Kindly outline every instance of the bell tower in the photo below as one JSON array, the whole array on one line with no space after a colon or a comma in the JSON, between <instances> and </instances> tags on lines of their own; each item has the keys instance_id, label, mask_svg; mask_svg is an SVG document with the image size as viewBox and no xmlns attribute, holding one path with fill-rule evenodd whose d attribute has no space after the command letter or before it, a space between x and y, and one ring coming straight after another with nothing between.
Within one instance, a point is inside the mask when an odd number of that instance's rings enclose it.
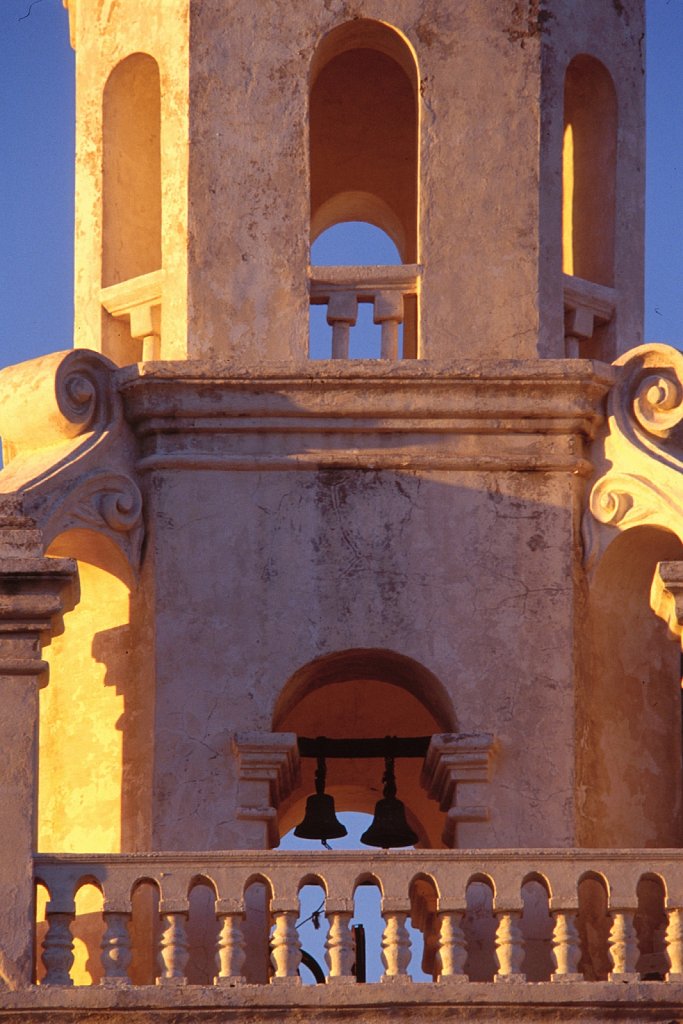
<instances>
[{"instance_id":1,"label":"bell tower","mask_svg":"<svg viewBox=\"0 0 683 1024\"><path fill-rule=\"evenodd\" d=\"M609 360L642 337L643 146L642 16L628 4L552 3L442 5L437 13L416 0L363 8L293 2L275 37L268 5L154 4L69 1L72 35L77 52L78 110L76 269L76 344L101 351L120 365L147 359L227 359L249 368L268 361L305 363L309 301L327 303L329 319L343 331L358 299L373 302L378 323L406 322L405 357L435 360L560 358L579 354ZM343 220L369 221L388 233L398 247L404 267L391 278L309 273L309 245L326 227Z\"/></svg>"},{"instance_id":2,"label":"bell tower","mask_svg":"<svg viewBox=\"0 0 683 1024\"><path fill-rule=\"evenodd\" d=\"M583 864L595 847L607 858L681 845L680 653L675 642L683 514L675 443L683 373L665 350L626 352L642 342L643 154L643 13L641 0L289 0L66 0L77 59L75 348L0 372L2 573L9 593L27 548L36 559L27 586L33 600L42 577L79 578L80 599L69 589L61 635L44 608L33 643L50 636L50 679L39 695L39 756L15 804L38 807L22 834L35 879L49 889L46 983L68 986L68 921L79 885L94 884L103 898L103 979L145 985L168 1010L186 980L219 987L230 1006L243 980L295 982L300 958L296 928L298 887L314 876L329 901L328 978L351 980L350 914L356 885L375 884L382 890L386 979L406 976L407 916L424 933L426 969L434 977L491 980L637 979L633 889L658 873L645 864L608 889L608 867ZM337 810L373 811L381 784L369 761L385 763L385 800L400 794L415 852L331 855L328 866L274 850L304 815L307 798L334 797ZM400 254L396 265L312 265L310 244L340 223L361 221L384 231ZM185 934L193 887L213 888L203 942L213 944L203 975ZM529 881L542 885L551 932L533 935L520 893ZM371 306L378 337L374 358L349 358L362 304ZM328 359L309 355L309 319L313 305L326 308ZM464 898L470 884L486 888L491 929ZM144 883L160 900L136 924L133 893ZM547 969L523 964L526 939L545 943ZM662 922L641 908L641 955ZM260 968L248 961L258 941L252 908L262 913ZM683 955L671 932L671 973L683 978ZM607 968L606 902L615 919ZM16 957L24 983L30 958L26 942ZM598 887L579 907L578 889L586 880ZM23 722L28 753L36 722ZM490 940L489 960L473 947Z\"/></svg>"}]
</instances>

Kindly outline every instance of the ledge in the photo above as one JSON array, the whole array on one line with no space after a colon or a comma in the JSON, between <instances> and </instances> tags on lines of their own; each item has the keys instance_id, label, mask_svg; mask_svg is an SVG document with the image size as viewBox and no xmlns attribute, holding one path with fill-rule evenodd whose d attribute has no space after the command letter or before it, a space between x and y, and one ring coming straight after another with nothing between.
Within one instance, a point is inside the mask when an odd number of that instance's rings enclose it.
<instances>
[{"instance_id":1,"label":"ledge","mask_svg":"<svg viewBox=\"0 0 683 1024\"><path fill-rule=\"evenodd\" d=\"M317 1008L316 1021L328 1016L331 1021L366 1020L368 1011L390 1009L392 1021L404 1012L406 1020L414 1021L415 1007L419 1007L422 1021L431 1008L430 1019L443 1020L443 1008L449 1007L449 1020L472 1020L472 1009L515 1007L515 1019L548 1021L548 1013L562 1011L563 1018L594 1021L615 1020L615 1013L629 1013L629 1020L662 1020L662 1008L678 1012L683 1008L683 984L662 982L550 982L526 984L442 982L420 983L399 979L389 984L263 985L237 984L233 987L184 986L180 987L130 986L113 988L101 986L67 988L39 986L14 992L0 992L0 1017L19 1020L21 1014L29 1012L32 1022L40 1011L48 1012L50 1021L84 1019L107 1012L106 1021L113 1020L117 1010L129 1021L131 1011L158 1010L163 1018L172 1014L175 1021L184 1011L231 1009L230 1019L240 1016L251 1022L259 1019L259 1010L270 1021L272 1011L290 1011L297 1008ZM202 1013L201 1020L224 1019ZM587 1008L594 1010L587 1018Z\"/></svg>"},{"instance_id":2,"label":"ledge","mask_svg":"<svg viewBox=\"0 0 683 1024\"><path fill-rule=\"evenodd\" d=\"M139 469L302 469L337 468L455 470L526 470L586 473L590 469L575 438L592 438L603 419L604 398L616 378L613 368L588 361L478 362L438 363L408 359L397 363L337 360L306 363L299 366L266 365L250 368L217 362L151 363L121 369L115 376L129 420L140 441Z\"/></svg>"}]
</instances>

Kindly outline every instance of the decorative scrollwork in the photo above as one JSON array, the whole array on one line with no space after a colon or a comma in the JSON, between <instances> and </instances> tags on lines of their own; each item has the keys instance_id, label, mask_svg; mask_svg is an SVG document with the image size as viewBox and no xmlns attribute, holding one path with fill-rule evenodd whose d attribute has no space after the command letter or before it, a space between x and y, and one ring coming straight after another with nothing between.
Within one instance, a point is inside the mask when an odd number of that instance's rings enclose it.
<instances>
[{"instance_id":1,"label":"decorative scrollwork","mask_svg":"<svg viewBox=\"0 0 683 1024\"><path fill-rule=\"evenodd\" d=\"M122 532L129 531L140 523L142 514L142 496L136 484L128 478L120 477L121 485L115 489L111 489L109 484L99 500L99 508L103 520L111 529Z\"/></svg>"},{"instance_id":2,"label":"decorative scrollwork","mask_svg":"<svg viewBox=\"0 0 683 1024\"><path fill-rule=\"evenodd\" d=\"M605 524L618 525L633 507L633 496L626 491L618 489L618 483L611 478L604 478L594 487L590 497L590 510L598 521Z\"/></svg>"},{"instance_id":3,"label":"decorative scrollwork","mask_svg":"<svg viewBox=\"0 0 683 1024\"><path fill-rule=\"evenodd\" d=\"M640 525L650 525L665 529L683 539L683 438L679 429L683 423L683 354L665 345L647 345L635 349L621 357L615 364L621 368L619 379L609 396L607 422L592 445L591 460L598 469L598 477L590 493L589 506L582 525L586 559L588 566L595 566L615 535L604 531L599 524L623 530Z\"/></svg>"},{"instance_id":4,"label":"decorative scrollwork","mask_svg":"<svg viewBox=\"0 0 683 1024\"><path fill-rule=\"evenodd\" d=\"M113 420L115 405L112 388L112 371L116 368L109 360L99 354L76 348L64 358L57 369L55 380L55 393L59 410L67 422L62 427L62 431L69 436L76 436L85 432L104 428Z\"/></svg>"},{"instance_id":5,"label":"decorative scrollwork","mask_svg":"<svg viewBox=\"0 0 683 1024\"><path fill-rule=\"evenodd\" d=\"M627 433L631 424L656 438L668 438L672 432L683 420L683 355L670 347L662 345L639 346L625 355L615 364L623 367L621 378L610 397L610 413L614 416L620 431Z\"/></svg>"},{"instance_id":6,"label":"decorative scrollwork","mask_svg":"<svg viewBox=\"0 0 683 1024\"><path fill-rule=\"evenodd\" d=\"M61 533L74 528L85 528L109 534L124 551L134 567L138 564L143 528L142 516L143 500L137 484L128 476L103 471L92 473L82 480L53 508L44 528L45 537L48 541Z\"/></svg>"}]
</instances>

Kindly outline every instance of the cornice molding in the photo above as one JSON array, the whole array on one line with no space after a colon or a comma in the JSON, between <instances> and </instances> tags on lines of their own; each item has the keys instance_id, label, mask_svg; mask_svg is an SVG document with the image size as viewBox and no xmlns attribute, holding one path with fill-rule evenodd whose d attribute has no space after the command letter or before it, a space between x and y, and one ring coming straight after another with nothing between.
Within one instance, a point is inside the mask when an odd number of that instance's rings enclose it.
<instances>
[{"instance_id":1,"label":"cornice molding","mask_svg":"<svg viewBox=\"0 0 683 1024\"><path fill-rule=\"evenodd\" d=\"M369 361L311 363L302 368L271 366L247 370L227 364L187 363L157 363L125 368L116 375L128 418L139 440L139 471L163 469L314 469L329 468L559 471L584 474L591 470L583 458L583 440L594 435L602 421L604 396L615 379L611 368L583 360L438 364L407 360L393 365Z\"/></svg>"}]
</instances>

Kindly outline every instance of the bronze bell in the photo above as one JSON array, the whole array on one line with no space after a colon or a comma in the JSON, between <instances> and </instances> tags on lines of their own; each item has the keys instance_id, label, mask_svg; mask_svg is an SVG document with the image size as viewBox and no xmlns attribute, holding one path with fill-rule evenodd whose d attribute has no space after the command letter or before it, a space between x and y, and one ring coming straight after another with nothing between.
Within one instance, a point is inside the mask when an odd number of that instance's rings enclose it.
<instances>
[{"instance_id":1,"label":"bronze bell","mask_svg":"<svg viewBox=\"0 0 683 1024\"><path fill-rule=\"evenodd\" d=\"M315 779L316 792L307 798L304 820L294 830L294 835L300 838L321 840L323 843L330 839L343 837L347 834L347 830L343 824L337 820L333 797L324 792L326 772L325 761L323 757L318 757Z\"/></svg>"},{"instance_id":2,"label":"bronze bell","mask_svg":"<svg viewBox=\"0 0 683 1024\"><path fill-rule=\"evenodd\" d=\"M387 756L385 760L383 799L377 802L372 823L360 838L360 843L384 849L413 846L419 838L407 823L404 804L396 796L396 788L393 757Z\"/></svg>"}]
</instances>

